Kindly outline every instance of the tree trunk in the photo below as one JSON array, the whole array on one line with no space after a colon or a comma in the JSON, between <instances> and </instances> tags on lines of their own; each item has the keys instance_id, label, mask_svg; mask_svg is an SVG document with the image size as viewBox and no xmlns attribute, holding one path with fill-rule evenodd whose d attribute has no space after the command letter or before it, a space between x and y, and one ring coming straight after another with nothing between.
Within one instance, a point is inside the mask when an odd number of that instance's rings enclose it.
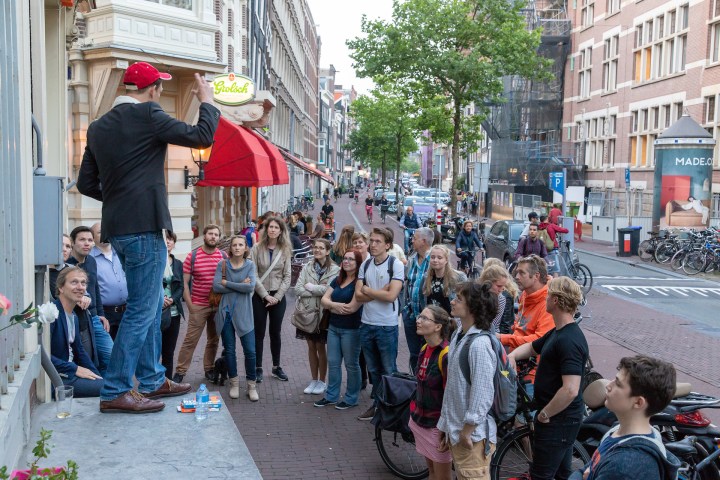
<instances>
[{"instance_id":1,"label":"tree trunk","mask_svg":"<svg viewBox=\"0 0 720 480\"><path fill-rule=\"evenodd\" d=\"M383 150L383 157L381 169L381 177L382 185L383 187L386 183L386 160L387 154L386 150Z\"/></svg>"},{"instance_id":2,"label":"tree trunk","mask_svg":"<svg viewBox=\"0 0 720 480\"><path fill-rule=\"evenodd\" d=\"M396 137L396 175L395 179L396 185L396 200L399 200L400 169L402 161L401 156L401 147L402 137L399 133Z\"/></svg>"},{"instance_id":3,"label":"tree trunk","mask_svg":"<svg viewBox=\"0 0 720 480\"><path fill-rule=\"evenodd\" d=\"M458 214L456 207L457 203L457 197L455 185L457 181L459 169L459 154L462 116L460 103L455 99L454 105L453 126L453 137L451 150L452 162L452 177L450 191L451 189L451 202L450 209L452 218Z\"/></svg>"}]
</instances>

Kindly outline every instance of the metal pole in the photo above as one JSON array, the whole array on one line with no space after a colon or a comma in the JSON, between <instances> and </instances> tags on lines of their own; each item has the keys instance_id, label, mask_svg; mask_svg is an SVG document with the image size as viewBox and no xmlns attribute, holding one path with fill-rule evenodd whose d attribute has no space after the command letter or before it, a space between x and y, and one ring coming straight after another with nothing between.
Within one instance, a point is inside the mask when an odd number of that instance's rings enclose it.
<instances>
[{"instance_id":1,"label":"metal pole","mask_svg":"<svg viewBox=\"0 0 720 480\"><path fill-rule=\"evenodd\" d=\"M562 214L563 216L567 216L567 186L568 182L567 169L565 166L563 169L563 178L564 182L563 183Z\"/></svg>"}]
</instances>

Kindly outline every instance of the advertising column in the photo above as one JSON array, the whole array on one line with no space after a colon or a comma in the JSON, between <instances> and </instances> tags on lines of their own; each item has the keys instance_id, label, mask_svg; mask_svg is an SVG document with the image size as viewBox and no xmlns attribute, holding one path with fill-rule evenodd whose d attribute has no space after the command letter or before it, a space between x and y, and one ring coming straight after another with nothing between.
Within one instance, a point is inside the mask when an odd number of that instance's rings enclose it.
<instances>
[{"instance_id":1,"label":"advertising column","mask_svg":"<svg viewBox=\"0 0 720 480\"><path fill-rule=\"evenodd\" d=\"M688 228L703 229L708 227L710 212L713 156L715 141L709 133L686 114L655 140L655 169L653 197L653 229L676 228Z\"/></svg>"}]
</instances>

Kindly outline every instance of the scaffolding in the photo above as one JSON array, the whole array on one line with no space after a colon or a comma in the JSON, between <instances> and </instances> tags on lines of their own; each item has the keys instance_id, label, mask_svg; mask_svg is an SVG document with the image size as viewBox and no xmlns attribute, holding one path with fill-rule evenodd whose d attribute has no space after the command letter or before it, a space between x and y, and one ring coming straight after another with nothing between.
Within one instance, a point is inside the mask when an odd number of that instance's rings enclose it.
<instances>
[{"instance_id":1,"label":"scaffolding","mask_svg":"<svg viewBox=\"0 0 720 480\"><path fill-rule=\"evenodd\" d=\"M538 48L539 55L552 61L550 68L552 78L545 81L536 81L517 76L504 77L504 103L489 106L490 112L483 126L492 141L490 182L532 186L547 185L549 172L567 168L568 174L568 185L583 185L585 169L581 162L576 162L575 144L562 141L562 125L565 63L570 50L571 22L567 16L564 1L530 0L526 8L522 10L529 30L542 29L541 42Z\"/></svg>"}]
</instances>

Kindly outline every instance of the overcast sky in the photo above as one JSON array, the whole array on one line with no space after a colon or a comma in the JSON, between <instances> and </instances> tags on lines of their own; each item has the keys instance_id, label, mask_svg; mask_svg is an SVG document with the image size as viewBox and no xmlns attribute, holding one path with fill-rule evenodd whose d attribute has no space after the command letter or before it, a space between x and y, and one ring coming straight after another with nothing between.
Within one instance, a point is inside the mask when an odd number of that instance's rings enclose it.
<instances>
[{"instance_id":1,"label":"overcast sky","mask_svg":"<svg viewBox=\"0 0 720 480\"><path fill-rule=\"evenodd\" d=\"M371 19L379 18L390 19L392 12L392 0L307 0L318 32L321 38L321 53L320 64L321 68L328 67L331 63L338 71L336 75L336 84L341 84L344 89L354 85L358 93L367 93L373 86L372 81L366 78L360 79L356 77L345 41L350 38L361 36L361 18L364 13Z\"/></svg>"}]
</instances>

